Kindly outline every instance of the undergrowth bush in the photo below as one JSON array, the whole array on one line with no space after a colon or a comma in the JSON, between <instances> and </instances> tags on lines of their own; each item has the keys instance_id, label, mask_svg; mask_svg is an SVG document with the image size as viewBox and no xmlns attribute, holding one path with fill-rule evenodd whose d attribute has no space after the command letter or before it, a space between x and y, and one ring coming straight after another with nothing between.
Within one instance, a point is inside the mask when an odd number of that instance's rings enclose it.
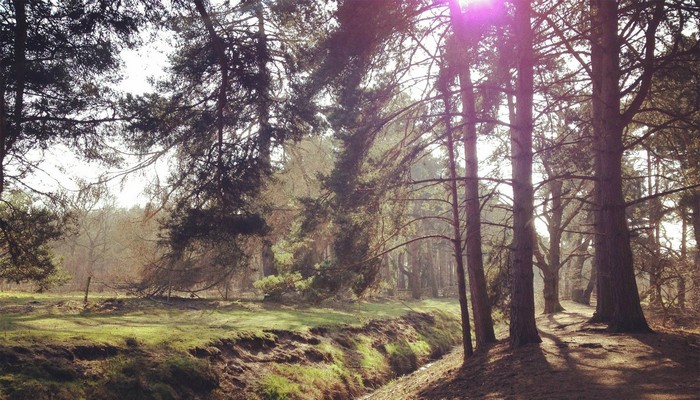
<instances>
[{"instance_id":1,"label":"undergrowth bush","mask_svg":"<svg viewBox=\"0 0 700 400\"><path fill-rule=\"evenodd\" d=\"M295 272L291 273L283 273L276 275L271 275L260 279L253 284L255 288L263 292L266 298L276 299L281 297L286 294L300 293L307 289L309 284L308 280L303 278L299 272Z\"/></svg>"}]
</instances>

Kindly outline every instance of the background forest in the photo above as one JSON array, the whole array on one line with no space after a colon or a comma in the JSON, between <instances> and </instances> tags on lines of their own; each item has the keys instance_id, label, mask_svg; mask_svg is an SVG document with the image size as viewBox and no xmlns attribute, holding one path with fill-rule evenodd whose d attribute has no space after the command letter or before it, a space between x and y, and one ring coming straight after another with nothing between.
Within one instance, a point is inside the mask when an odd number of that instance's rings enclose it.
<instances>
[{"instance_id":1,"label":"background forest","mask_svg":"<svg viewBox=\"0 0 700 400\"><path fill-rule=\"evenodd\" d=\"M513 345L539 341L533 314L561 311L560 297L597 306L594 318L618 331L648 331L640 303L663 310L700 311L700 61L698 3L685 0L612 1L302 0L250 1L75 1L61 2L6 0L0 6L0 195L0 275L3 290L16 287L72 291L85 290L91 277L93 290L125 291L146 296L263 297L276 300L317 302L332 298L460 296L466 353L472 353L471 322L478 347L494 340L492 314L509 317ZM148 183L149 203L126 208L117 203L105 177L96 183L79 178L80 191L52 190L35 180L59 145L92 167L133 173L158 163L169 166L166 173ZM122 53L152 43L167 45L167 67L144 92L127 92L119 83L124 79Z\"/></svg>"}]
</instances>

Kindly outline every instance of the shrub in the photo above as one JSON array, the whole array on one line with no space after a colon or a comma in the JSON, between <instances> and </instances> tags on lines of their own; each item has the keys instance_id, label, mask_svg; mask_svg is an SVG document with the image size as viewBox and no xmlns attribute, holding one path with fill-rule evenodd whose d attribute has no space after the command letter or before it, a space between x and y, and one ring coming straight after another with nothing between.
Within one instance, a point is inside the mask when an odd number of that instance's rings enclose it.
<instances>
[{"instance_id":1,"label":"shrub","mask_svg":"<svg viewBox=\"0 0 700 400\"><path fill-rule=\"evenodd\" d=\"M300 273L294 272L268 276L254 282L254 287L264 293L267 298L278 298L285 294L298 292L305 289L308 283L307 281L303 279Z\"/></svg>"}]
</instances>

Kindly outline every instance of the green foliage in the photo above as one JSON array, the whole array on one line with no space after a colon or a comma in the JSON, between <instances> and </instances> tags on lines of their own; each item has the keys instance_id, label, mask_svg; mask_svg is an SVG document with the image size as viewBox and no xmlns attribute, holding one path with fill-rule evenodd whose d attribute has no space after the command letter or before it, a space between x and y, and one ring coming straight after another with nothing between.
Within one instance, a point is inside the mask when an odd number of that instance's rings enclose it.
<instances>
[{"instance_id":1,"label":"green foliage","mask_svg":"<svg viewBox=\"0 0 700 400\"><path fill-rule=\"evenodd\" d=\"M255 282L254 283L254 287L264 293L266 298L278 298L285 294L288 294L302 292L309 287L309 280L303 278L299 272L295 272L291 273L284 273L265 277Z\"/></svg>"},{"instance_id":2,"label":"green foliage","mask_svg":"<svg viewBox=\"0 0 700 400\"><path fill-rule=\"evenodd\" d=\"M309 21L318 21L315 13L319 8L315 1L302 1L283 5L266 2L247 5L203 2L201 8L175 2L166 24L178 40L170 60L169 75L157 83L157 93L127 98L121 103L125 111L137 116L127 127L129 144L138 151L147 153L164 148L176 149L175 167L166 185L155 187L154 191L170 204L170 217L162 223L166 257L150 266L143 284L159 293L172 285L172 272L176 271L176 289L209 287L230 280L232 273L246 265L244 248L246 236L269 233L264 222L268 206L261 198L261 192L273 172L271 155L273 150L287 141L299 139L314 126L316 115L307 107L308 100L292 101L303 65L297 56L305 50L304 42L313 38L293 33L306 30Z\"/></svg>"},{"instance_id":3,"label":"green foliage","mask_svg":"<svg viewBox=\"0 0 700 400\"><path fill-rule=\"evenodd\" d=\"M309 90L313 93L329 91L336 101L327 116L339 142L335 165L331 173L323 177L323 188L331 194L319 200L304 200L306 221L302 223L302 231L310 231L321 223L331 224L334 237L332 267L317 270L312 286L321 299L350 289L357 297L376 284L380 263L373 258L382 220L379 213L388 189L398 176L378 176L367 172L368 155L377 135L388 119L384 107L396 96L397 84L390 79L371 75L391 62L384 49L401 41L401 32L406 28L415 4L411 2L395 1L373 2L341 2L335 14L338 25L319 46L319 51L324 57L310 80ZM364 84L365 79L373 81L371 88Z\"/></svg>"},{"instance_id":4,"label":"green foliage","mask_svg":"<svg viewBox=\"0 0 700 400\"><path fill-rule=\"evenodd\" d=\"M67 217L35 204L30 196L20 191L13 191L0 201L0 279L17 283L26 282L35 282L39 291L45 290L55 285L63 283L67 278L60 269L50 250L50 243L62 236Z\"/></svg>"},{"instance_id":5,"label":"green foliage","mask_svg":"<svg viewBox=\"0 0 700 400\"><path fill-rule=\"evenodd\" d=\"M14 154L13 162L31 163L20 155L35 146L46 148L55 138L63 138L83 149L87 158L108 158L108 153L100 144L99 129L115 94L108 86L115 80L119 64L119 53L123 48L134 46L137 41L135 35L143 24L159 15L161 6L157 0L141 1L131 0L115 2L105 0L64 2L59 4L49 1L20 2L0 8L0 34L3 38L0 65L3 82L1 89L3 98L15 100L4 104L1 110L3 125L3 144L9 152L1 155ZM7 166L3 158L3 169Z\"/></svg>"}]
</instances>

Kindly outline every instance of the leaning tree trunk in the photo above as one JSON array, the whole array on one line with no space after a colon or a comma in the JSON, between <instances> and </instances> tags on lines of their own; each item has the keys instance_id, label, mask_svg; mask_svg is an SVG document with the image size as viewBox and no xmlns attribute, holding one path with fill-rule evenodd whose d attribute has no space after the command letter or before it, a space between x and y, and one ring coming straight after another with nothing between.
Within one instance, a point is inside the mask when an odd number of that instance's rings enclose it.
<instances>
[{"instance_id":1,"label":"leaning tree trunk","mask_svg":"<svg viewBox=\"0 0 700 400\"><path fill-rule=\"evenodd\" d=\"M533 256L534 248L534 228L532 223L534 212L534 193L532 183L532 170L533 154L532 150L534 74L534 57L531 21L531 5L529 0L517 0L515 4L515 19L514 23L515 37L519 40L518 49L515 123L511 131L511 141L513 204L512 282L510 317L510 341L513 346L520 346L531 343L541 342L535 323Z\"/></svg>"},{"instance_id":2,"label":"leaning tree trunk","mask_svg":"<svg viewBox=\"0 0 700 400\"><path fill-rule=\"evenodd\" d=\"M624 148L622 139L624 120L620 112L620 93L618 80L620 75L619 56L619 41L617 33L617 2L608 0L591 0L591 66L593 82L593 117L596 196L598 200L596 222L596 248L597 256L598 276L608 280L599 286L599 304L602 296L610 296L612 316L604 315L610 330L617 332L650 332L642 310L634 272L630 236L625 213L625 203L622 187L622 159Z\"/></svg>"}]
</instances>

